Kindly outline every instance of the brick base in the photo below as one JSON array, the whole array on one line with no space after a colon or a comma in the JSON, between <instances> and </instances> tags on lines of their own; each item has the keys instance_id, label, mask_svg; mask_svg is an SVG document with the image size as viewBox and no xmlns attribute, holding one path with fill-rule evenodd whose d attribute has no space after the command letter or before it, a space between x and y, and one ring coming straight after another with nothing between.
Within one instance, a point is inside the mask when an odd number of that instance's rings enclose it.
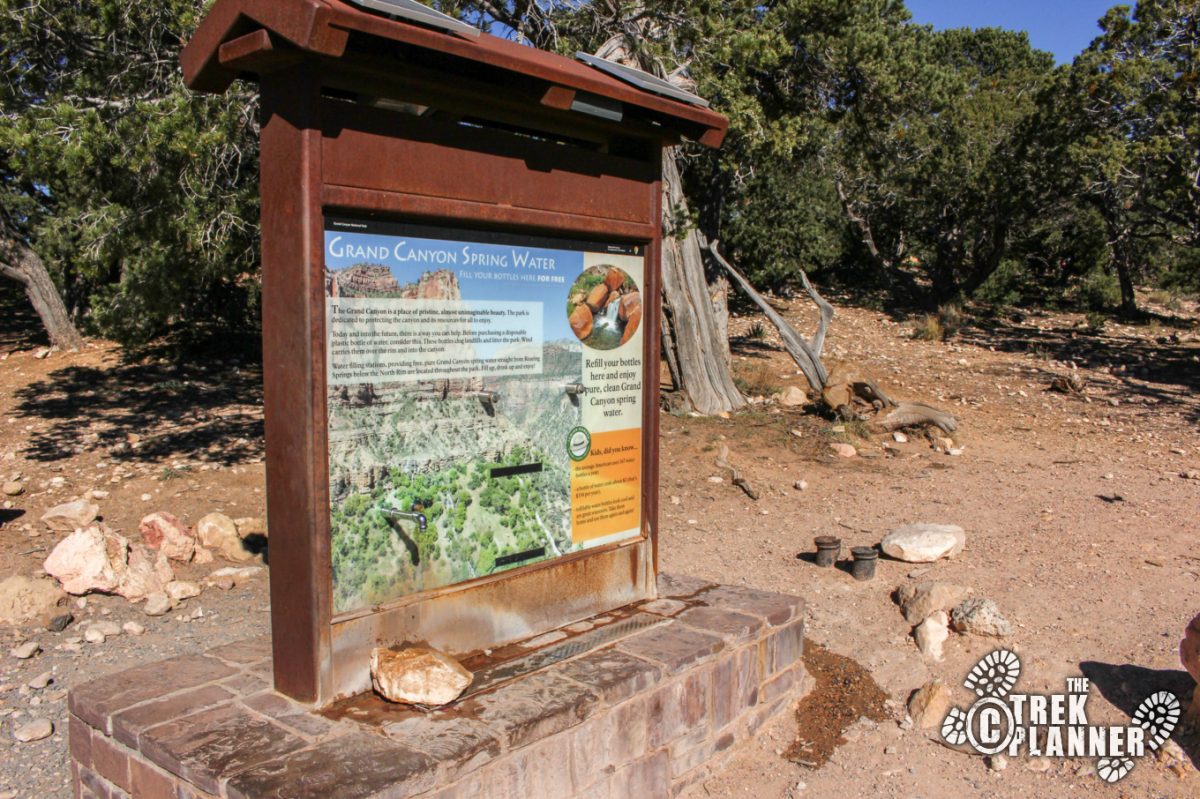
<instances>
[{"instance_id":1,"label":"brick base","mask_svg":"<svg viewBox=\"0 0 1200 799\"><path fill-rule=\"evenodd\" d=\"M451 799L535 797L666 797L676 795L726 762L739 742L754 735L768 719L793 707L804 685L802 601L795 597L662 575L659 599L622 612L658 616L666 622L471 697L449 708L425 714L397 705L323 716L270 691L270 639L257 639L143 666L82 685L70 694L70 745L76 797L174 799L199 797L316 799L369 797Z\"/></svg>"}]
</instances>

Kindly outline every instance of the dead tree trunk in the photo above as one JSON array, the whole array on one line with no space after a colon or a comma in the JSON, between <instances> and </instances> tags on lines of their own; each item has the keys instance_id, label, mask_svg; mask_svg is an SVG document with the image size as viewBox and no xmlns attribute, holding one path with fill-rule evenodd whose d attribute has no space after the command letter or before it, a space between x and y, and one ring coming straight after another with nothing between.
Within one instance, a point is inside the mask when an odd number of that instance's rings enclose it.
<instances>
[{"instance_id":1,"label":"dead tree trunk","mask_svg":"<svg viewBox=\"0 0 1200 799\"><path fill-rule=\"evenodd\" d=\"M663 220L662 269L663 315L661 327L663 352L675 387L687 402L682 404L706 415L735 410L745 406L746 402L733 380L728 336L727 283L710 286L706 276L702 252L707 246L702 234L692 225L683 186L678 148L671 148L663 156ZM676 83L687 82L683 71L667 75L659 63L646 54L639 54L636 40L627 32L612 37L597 49L596 56L649 72Z\"/></svg>"},{"instance_id":2,"label":"dead tree trunk","mask_svg":"<svg viewBox=\"0 0 1200 799\"><path fill-rule=\"evenodd\" d=\"M62 349L77 350L83 346L83 339L75 327L53 281L40 257L25 244L14 239L8 239L0 243L0 273L22 285L32 305L39 316L52 344Z\"/></svg>"},{"instance_id":3,"label":"dead tree trunk","mask_svg":"<svg viewBox=\"0 0 1200 799\"><path fill-rule=\"evenodd\" d=\"M727 326L723 328L718 311L714 306L702 259L703 235L693 227L681 231L678 222L688 218L686 199L674 149L665 154L663 168L664 239L662 250L662 279L664 310L662 321L663 344L672 380L697 412L708 415L741 408L746 404L733 379L730 362Z\"/></svg>"}]
</instances>

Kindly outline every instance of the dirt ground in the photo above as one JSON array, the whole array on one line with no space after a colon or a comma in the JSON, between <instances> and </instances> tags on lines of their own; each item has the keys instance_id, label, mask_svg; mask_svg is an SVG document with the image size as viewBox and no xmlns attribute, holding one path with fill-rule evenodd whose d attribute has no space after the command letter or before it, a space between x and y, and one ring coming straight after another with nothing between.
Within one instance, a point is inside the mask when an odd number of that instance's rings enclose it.
<instances>
[{"instance_id":1,"label":"dirt ground","mask_svg":"<svg viewBox=\"0 0 1200 799\"><path fill-rule=\"evenodd\" d=\"M1093 683L1089 721L1124 724L1138 703L1155 690L1171 690L1187 705L1193 685L1178 663L1178 643L1185 625L1200 609L1199 480L1181 476L1200 467L1200 341L1194 304L1167 312L1151 323L1089 330L1078 314L1030 314L969 324L948 342L915 341L911 321L834 299L840 309L827 342L827 359L852 361L873 372L897 398L931 402L958 415L957 456L937 451L920 434L903 443L822 418L810 407L758 404L727 419L663 415L660 556L663 570L799 594L807 600L809 640L860 663L890 697L880 718L851 723L829 761L815 770L788 758L800 733L794 719L770 726L717 773L688 792L694 797L1200 796L1197 741L1177 733L1189 760L1181 765L1146 757L1115 787L1102 783L1085 760L1011 761L1002 772L937 742L935 730L909 729L903 705L912 691L936 676L951 686L964 709L972 698L960 684L976 661L1000 643L995 639L951 635L943 662L928 661L918 651L891 593L914 578L955 581L996 602L1015 630L1005 642L1024 663L1018 692L1061 692L1067 676L1087 676ZM228 354L177 364L152 352L135 359L100 341L82 353L46 355L20 297L3 296L0 310L0 481L19 479L27 490L0 510L0 576L35 573L58 538L37 520L47 508L94 490L109 492L99 503L105 523L133 539L143 514L165 509L191 524L212 510L243 517L265 515L260 370ZM262 576L227 592L211 588L167 616L151 618L118 597L89 597L65 631L0 627L0 797L68 797L65 691L78 682L145 661L204 649L268 629L267 580ZM877 544L890 529L912 521L960 524L968 533L962 554L924 567L882 558L875 580L856 583L844 569L818 569L810 560L814 535L838 535L848 547ZM765 392L804 382L761 317L740 317L733 321L735 370ZM79 640L90 622L101 619L144 623L147 632L90 644ZM760 496L751 502L714 463L721 443ZM11 731L37 715L54 721L56 733L41 742L17 743ZM1073 362L1087 382L1082 398L1047 390ZM780 303L802 330L816 321L807 302ZM32 637L44 651L29 660L13 659L7 650ZM855 444L858 457L838 458L827 446L837 440ZM224 562L180 568L181 576L197 580ZM49 669L54 681L38 690L26 683Z\"/></svg>"}]
</instances>

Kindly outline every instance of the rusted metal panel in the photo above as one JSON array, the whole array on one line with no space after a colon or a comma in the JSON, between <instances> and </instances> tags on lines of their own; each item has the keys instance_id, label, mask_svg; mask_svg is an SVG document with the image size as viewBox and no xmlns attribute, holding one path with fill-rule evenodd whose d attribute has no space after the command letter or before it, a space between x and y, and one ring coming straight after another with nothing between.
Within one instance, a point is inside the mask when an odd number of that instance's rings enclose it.
<instances>
[{"instance_id":1,"label":"rusted metal panel","mask_svg":"<svg viewBox=\"0 0 1200 799\"><path fill-rule=\"evenodd\" d=\"M417 640L460 656L528 638L550 629L655 596L655 583L650 542L642 541L569 556L515 572L503 573L431 597L423 596L334 624L332 650L334 669L330 699L342 698L370 689L369 658L372 647Z\"/></svg>"},{"instance_id":2,"label":"rusted metal panel","mask_svg":"<svg viewBox=\"0 0 1200 799\"><path fill-rule=\"evenodd\" d=\"M405 193L517 208L544 210L602 219L649 223L654 210L643 189L654 177L651 164L519 136L493 129L468 127L444 121L382 111L348 103L327 103L322 117L325 123L323 182L356 188L401 191Z\"/></svg>"},{"instance_id":3,"label":"rusted metal panel","mask_svg":"<svg viewBox=\"0 0 1200 799\"><path fill-rule=\"evenodd\" d=\"M239 70L219 60L220 44L264 27L303 51L338 58L345 54L353 32L369 40L389 42L438 58L445 70L447 58L461 63L450 71L478 69L530 77L554 85L582 91L624 103L662 126L666 133L680 132L709 146L720 146L729 122L718 113L642 91L604 73L573 60L486 34L466 39L373 14L338 0L217 0L181 55L186 85L197 91L222 92L238 77Z\"/></svg>"}]
</instances>

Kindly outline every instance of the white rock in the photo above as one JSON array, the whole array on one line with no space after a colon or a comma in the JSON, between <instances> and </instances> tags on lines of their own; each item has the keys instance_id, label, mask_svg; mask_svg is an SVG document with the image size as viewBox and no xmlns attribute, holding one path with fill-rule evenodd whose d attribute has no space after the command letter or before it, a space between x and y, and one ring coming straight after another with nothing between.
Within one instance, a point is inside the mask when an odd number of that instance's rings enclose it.
<instances>
[{"instance_id":1,"label":"white rock","mask_svg":"<svg viewBox=\"0 0 1200 799\"><path fill-rule=\"evenodd\" d=\"M945 611L937 611L929 616L915 628L914 634L918 647L923 654L937 661L944 660L943 645L949 637L949 617Z\"/></svg>"},{"instance_id":2,"label":"white rock","mask_svg":"<svg viewBox=\"0 0 1200 799\"><path fill-rule=\"evenodd\" d=\"M201 592L201 588L193 582L176 580L169 583L165 586L165 590L168 595L175 603L198 596Z\"/></svg>"},{"instance_id":3,"label":"white rock","mask_svg":"<svg viewBox=\"0 0 1200 799\"><path fill-rule=\"evenodd\" d=\"M97 517L99 513L99 506L85 500L78 500L55 506L42 515L41 520L50 530L69 531L89 526Z\"/></svg>"},{"instance_id":4,"label":"white rock","mask_svg":"<svg viewBox=\"0 0 1200 799\"><path fill-rule=\"evenodd\" d=\"M77 595L92 591L111 592L117 588L125 574L128 555L128 541L120 536L93 525L84 529L77 530L58 543L43 563L44 571L58 580L66 592Z\"/></svg>"},{"instance_id":5,"label":"white rock","mask_svg":"<svg viewBox=\"0 0 1200 799\"><path fill-rule=\"evenodd\" d=\"M374 689L382 696L390 701L431 706L441 706L457 699L472 682L474 676L453 658L438 650L422 647L413 647L399 651L378 647L372 650L370 667Z\"/></svg>"},{"instance_id":6,"label":"white rock","mask_svg":"<svg viewBox=\"0 0 1200 799\"><path fill-rule=\"evenodd\" d=\"M24 492L24 487L22 483L14 480L14 481L6 481L0 489L4 495L12 497L18 496Z\"/></svg>"},{"instance_id":7,"label":"white rock","mask_svg":"<svg viewBox=\"0 0 1200 799\"><path fill-rule=\"evenodd\" d=\"M156 551L142 544L130 545L126 572L114 592L133 602L139 601L154 592L165 590L165 585L173 580L175 575L166 554L162 550Z\"/></svg>"},{"instance_id":8,"label":"white rock","mask_svg":"<svg viewBox=\"0 0 1200 799\"><path fill-rule=\"evenodd\" d=\"M892 433L893 440L897 443L907 443L909 439L904 433L897 431Z\"/></svg>"},{"instance_id":9,"label":"white rock","mask_svg":"<svg viewBox=\"0 0 1200 799\"><path fill-rule=\"evenodd\" d=\"M806 393L801 389L795 386L790 386L779 393L778 398L779 403L786 407L795 407L802 406L807 403L808 399Z\"/></svg>"},{"instance_id":10,"label":"white rock","mask_svg":"<svg viewBox=\"0 0 1200 799\"><path fill-rule=\"evenodd\" d=\"M122 628L115 621L105 620L92 625L107 637L119 636L122 632Z\"/></svg>"},{"instance_id":11,"label":"white rock","mask_svg":"<svg viewBox=\"0 0 1200 799\"><path fill-rule=\"evenodd\" d=\"M207 582L211 585L215 585L227 579L231 580L233 585L238 585L251 579L263 572L263 567L259 566L252 566L250 567L225 567L217 569L210 573Z\"/></svg>"},{"instance_id":12,"label":"white rock","mask_svg":"<svg viewBox=\"0 0 1200 799\"><path fill-rule=\"evenodd\" d=\"M173 606L171 598L164 592L156 592L148 595L143 610L146 615L151 616L161 616L168 612Z\"/></svg>"},{"instance_id":13,"label":"white rock","mask_svg":"<svg viewBox=\"0 0 1200 799\"><path fill-rule=\"evenodd\" d=\"M25 660L31 658L41 650L40 644L36 641L27 641L10 650L10 654L13 658Z\"/></svg>"},{"instance_id":14,"label":"white rock","mask_svg":"<svg viewBox=\"0 0 1200 799\"><path fill-rule=\"evenodd\" d=\"M36 718L22 725L14 730L13 735L16 740L20 742L30 742L40 740L48 737L53 733L54 729L53 724L48 719L42 718Z\"/></svg>"},{"instance_id":15,"label":"white rock","mask_svg":"<svg viewBox=\"0 0 1200 799\"><path fill-rule=\"evenodd\" d=\"M203 545L220 551L225 558L238 562L244 562L253 559L254 554L246 549L239 534L239 530L234 520L221 513L211 513L198 520L196 527L197 537Z\"/></svg>"},{"instance_id":16,"label":"white rock","mask_svg":"<svg viewBox=\"0 0 1200 799\"><path fill-rule=\"evenodd\" d=\"M836 442L829 445L831 450L840 457L847 458L854 458L857 454L857 449L848 443Z\"/></svg>"},{"instance_id":17,"label":"white rock","mask_svg":"<svg viewBox=\"0 0 1200 799\"><path fill-rule=\"evenodd\" d=\"M89 492L89 496L93 499L98 500L102 500L106 499L110 496L110 492L104 490L94 489Z\"/></svg>"},{"instance_id":18,"label":"white rock","mask_svg":"<svg viewBox=\"0 0 1200 799\"><path fill-rule=\"evenodd\" d=\"M902 526L893 530L884 537L881 545L885 554L902 561L919 563L936 561L944 557L953 557L962 551L966 542L965 530L955 525L919 523Z\"/></svg>"},{"instance_id":19,"label":"white rock","mask_svg":"<svg viewBox=\"0 0 1200 799\"><path fill-rule=\"evenodd\" d=\"M105 635L97 626L91 626L85 631L84 639L89 643L97 644L102 643L107 639Z\"/></svg>"},{"instance_id":20,"label":"white rock","mask_svg":"<svg viewBox=\"0 0 1200 799\"><path fill-rule=\"evenodd\" d=\"M122 629L130 635L142 635L145 631L146 628L141 624L135 621L129 621L122 625Z\"/></svg>"}]
</instances>

